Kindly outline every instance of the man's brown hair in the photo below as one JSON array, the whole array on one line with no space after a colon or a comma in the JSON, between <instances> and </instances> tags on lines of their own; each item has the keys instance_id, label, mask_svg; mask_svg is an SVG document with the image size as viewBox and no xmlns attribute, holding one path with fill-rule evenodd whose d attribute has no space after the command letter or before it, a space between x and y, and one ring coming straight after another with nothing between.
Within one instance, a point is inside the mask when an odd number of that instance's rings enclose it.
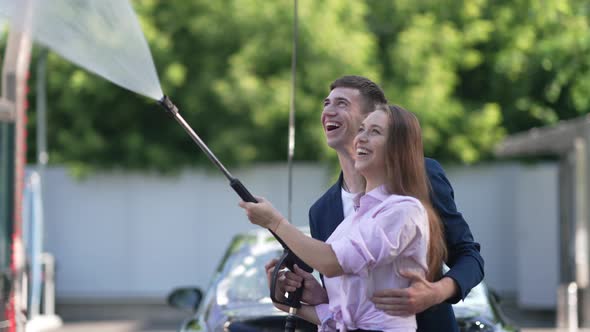
<instances>
[{"instance_id":1,"label":"man's brown hair","mask_svg":"<svg viewBox=\"0 0 590 332\"><path fill-rule=\"evenodd\" d=\"M349 76L344 76L337 79L330 85L330 91L338 87L357 89L360 93L362 100L361 111L366 115L375 110L375 108L379 105L387 104L387 100L383 91L377 84L365 77L353 75L347 75Z\"/></svg>"}]
</instances>

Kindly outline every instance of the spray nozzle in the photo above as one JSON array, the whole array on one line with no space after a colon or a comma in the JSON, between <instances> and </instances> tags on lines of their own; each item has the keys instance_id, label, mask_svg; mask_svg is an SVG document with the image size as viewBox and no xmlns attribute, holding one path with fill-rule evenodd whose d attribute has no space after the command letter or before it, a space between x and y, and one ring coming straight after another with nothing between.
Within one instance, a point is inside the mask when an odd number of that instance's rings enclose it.
<instances>
[{"instance_id":1,"label":"spray nozzle","mask_svg":"<svg viewBox=\"0 0 590 332\"><path fill-rule=\"evenodd\" d=\"M174 116L179 113L179 111L177 107L172 102L168 96L164 95L159 101L158 99L158 104L162 106L172 117L176 117Z\"/></svg>"}]
</instances>

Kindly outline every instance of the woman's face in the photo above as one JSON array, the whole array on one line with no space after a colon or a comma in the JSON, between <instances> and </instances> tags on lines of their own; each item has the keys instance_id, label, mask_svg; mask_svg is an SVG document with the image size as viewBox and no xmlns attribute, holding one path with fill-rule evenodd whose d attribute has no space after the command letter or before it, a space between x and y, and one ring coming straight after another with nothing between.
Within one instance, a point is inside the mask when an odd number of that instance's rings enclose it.
<instances>
[{"instance_id":1,"label":"woman's face","mask_svg":"<svg viewBox=\"0 0 590 332\"><path fill-rule=\"evenodd\" d=\"M386 167L385 163L386 157L386 148L389 131L390 123L388 115L383 111L378 110L369 114L362 123L354 140L355 153L355 169L365 177L368 181L385 181L386 175Z\"/></svg>"}]
</instances>

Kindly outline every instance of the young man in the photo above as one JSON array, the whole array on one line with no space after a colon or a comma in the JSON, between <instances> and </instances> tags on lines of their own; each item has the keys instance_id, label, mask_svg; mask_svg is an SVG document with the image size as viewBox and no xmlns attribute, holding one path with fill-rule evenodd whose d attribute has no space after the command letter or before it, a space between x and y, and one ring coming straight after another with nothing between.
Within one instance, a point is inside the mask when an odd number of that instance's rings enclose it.
<instances>
[{"instance_id":1,"label":"young man","mask_svg":"<svg viewBox=\"0 0 590 332\"><path fill-rule=\"evenodd\" d=\"M451 305L466 297L469 291L483 279L484 273L483 267L484 263L479 251L480 247L474 240L467 224L455 207L453 190L441 166L435 160L426 158L425 163L427 173L432 189L432 203L439 215L444 226L445 239L448 250L448 265L451 269L439 281L429 282L420 276L407 272L404 276L412 279L412 285L405 289L389 289L376 292L372 299L378 309L384 310L387 314L402 316L417 314L418 331L459 331ZM354 169L354 150L352 142L363 119L374 110L376 105L388 103L384 94L378 85L366 78L358 76L344 76L333 82L330 87L330 92L324 101L324 106L321 119L328 145L337 152L342 172L337 182L310 207L309 216L310 228L312 237L324 241L328 238L343 219L354 211L353 197L364 189L364 179ZM303 300L311 304L316 304L328 301L326 295L317 289L322 288L311 275L297 268L295 273L287 273L282 281L286 291L292 291L303 283L305 288ZM274 265L272 260L268 265Z\"/></svg>"}]
</instances>

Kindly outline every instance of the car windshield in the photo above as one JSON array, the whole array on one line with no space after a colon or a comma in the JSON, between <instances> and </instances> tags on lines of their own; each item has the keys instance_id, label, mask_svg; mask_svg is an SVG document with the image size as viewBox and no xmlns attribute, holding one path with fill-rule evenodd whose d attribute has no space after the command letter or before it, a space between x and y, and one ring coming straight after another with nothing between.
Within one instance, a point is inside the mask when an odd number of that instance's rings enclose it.
<instances>
[{"instance_id":1,"label":"car windshield","mask_svg":"<svg viewBox=\"0 0 590 332\"><path fill-rule=\"evenodd\" d=\"M273 241L264 241L264 239L259 239L253 243L252 239L241 239L242 244L235 244L222 269L221 274L222 278L217 285L217 303L221 305L258 302L261 303L270 303L269 290L265 273L265 264L273 258L279 257L282 253L282 249L278 243Z\"/></svg>"},{"instance_id":2,"label":"car windshield","mask_svg":"<svg viewBox=\"0 0 590 332\"><path fill-rule=\"evenodd\" d=\"M461 301L454 305L453 304L453 309L457 318L469 318L478 316L482 316L492 319L494 316L488 299L486 287L482 282L472 289L464 301Z\"/></svg>"}]
</instances>

